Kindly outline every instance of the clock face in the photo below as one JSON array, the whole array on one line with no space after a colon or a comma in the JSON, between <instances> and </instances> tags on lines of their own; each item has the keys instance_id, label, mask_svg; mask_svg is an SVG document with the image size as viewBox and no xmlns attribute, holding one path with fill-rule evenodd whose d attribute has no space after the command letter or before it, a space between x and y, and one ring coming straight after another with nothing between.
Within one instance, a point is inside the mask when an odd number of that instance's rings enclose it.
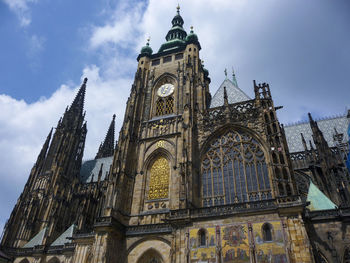
<instances>
[{"instance_id":1,"label":"clock face","mask_svg":"<svg viewBox=\"0 0 350 263\"><path fill-rule=\"evenodd\" d=\"M167 84L163 84L157 91L157 95L161 97L166 97L172 94L173 93L175 88L174 85L173 85L169 83L165 83Z\"/></svg>"}]
</instances>

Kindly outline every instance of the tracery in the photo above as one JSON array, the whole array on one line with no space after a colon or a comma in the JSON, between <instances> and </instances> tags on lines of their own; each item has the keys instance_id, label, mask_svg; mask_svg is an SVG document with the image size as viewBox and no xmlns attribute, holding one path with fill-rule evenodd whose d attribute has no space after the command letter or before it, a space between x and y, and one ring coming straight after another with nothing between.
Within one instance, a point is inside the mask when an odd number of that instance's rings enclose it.
<instances>
[{"instance_id":1,"label":"tracery","mask_svg":"<svg viewBox=\"0 0 350 263\"><path fill-rule=\"evenodd\" d=\"M202 183L203 205L206 206L219 205L260 200L271 199L271 189L266 162L264 154L258 142L251 136L245 133L236 131L229 131L213 141L202 159L201 165L202 175Z\"/></svg>"}]
</instances>

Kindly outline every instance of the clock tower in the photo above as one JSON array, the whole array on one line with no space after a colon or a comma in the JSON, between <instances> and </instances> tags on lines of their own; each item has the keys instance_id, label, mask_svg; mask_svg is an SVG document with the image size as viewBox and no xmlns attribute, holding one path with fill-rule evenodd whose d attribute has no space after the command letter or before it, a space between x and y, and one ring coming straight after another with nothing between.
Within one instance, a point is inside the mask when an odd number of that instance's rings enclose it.
<instances>
[{"instance_id":1,"label":"clock tower","mask_svg":"<svg viewBox=\"0 0 350 263\"><path fill-rule=\"evenodd\" d=\"M118 192L119 187L114 188L115 202L111 202L110 208L117 207L124 213L130 213L134 215L128 223L135 224L162 223L166 215L161 213L169 210L186 208L200 205L198 184L199 168L194 161L197 156L193 153L198 152L195 138L197 121L196 114L208 108L210 100L208 71L204 67L201 61L199 53L201 47L197 37L192 28L188 36L183 27L184 22L178 8L177 13L172 21L172 27L166 37L166 41L160 48L158 52L154 54L148 42L138 57L138 68L128 101L123 125L120 134L117 153L114 159L113 169L116 186L121 184L125 191Z\"/></svg>"}]
</instances>

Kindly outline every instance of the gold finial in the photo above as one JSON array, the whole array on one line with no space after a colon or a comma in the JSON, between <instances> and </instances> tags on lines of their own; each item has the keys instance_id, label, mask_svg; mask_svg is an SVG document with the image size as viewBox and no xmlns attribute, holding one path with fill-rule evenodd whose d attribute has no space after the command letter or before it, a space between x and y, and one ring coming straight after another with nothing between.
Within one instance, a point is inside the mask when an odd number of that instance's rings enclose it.
<instances>
[{"instance_id":1,"label":"gold finial","mask_svg":"<svg viewBox=\"0 0 350 263\"><path fill-rule=\"evenodd\" d=\"M193 26L191 26L190 29L191 29L191 33L193 33Z\"/></svg>"},{"instance_id":2,"label":"gold finial","mask_svg":"<svg viewBox=\"0 0 350 263\"><path fill-rule=\"evenodd\" d=\"M227 69L225 67L224 74L225 72L225 76L227 79Z\"/></svg>"},{"instance_id":3,"label":"gold finial","mask_svg":"<svg viewBox=\"0 0 350 263\"><path fill-rule=\"evenodd\" d=\"M150 35L147 39L147 41L146 45L149 45L150 39L151 38Z\"/></svg>"},{"instance_id":4,"label":"gold finial","mask_svg":"<svg viewBox=\"0 0 350 263\"><path fill-rule=\"evenodd\" d=\"M177 9L178 14L179 13L180 7L178 2Z\"/></svg>"}]
</instances>

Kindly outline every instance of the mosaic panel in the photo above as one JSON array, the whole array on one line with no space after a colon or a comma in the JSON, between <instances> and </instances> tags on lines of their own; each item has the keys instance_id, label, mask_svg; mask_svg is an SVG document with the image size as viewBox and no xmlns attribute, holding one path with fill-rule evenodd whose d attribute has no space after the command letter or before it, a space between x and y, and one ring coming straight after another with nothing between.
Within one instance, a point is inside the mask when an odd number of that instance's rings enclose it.
<instances>
[{"instance_id":1,"label":"mosaic panel","mask_svg":"<svg viewBox=\"0 0 350 263\"><path fill-rule=\"evenodd\" d=\"M263 232L262 228L263 228L264 223L252 223L253 228L253 232L256 252L257 263L286 263L288 262L286 254L284 242L283 233L281 222L277 221L269 222L272 227L272 241L264 241Z\"/></svg>"},{"instance_id":2,"label":"mosaic panel","mask_svg":"<svg viewBox=\"0 0 350 263\"><path fill-rule=\"evenodd\" d=\"M216 245L215 228L205 228L206 232L206 245L204 246L200 246L198 233L201 228L195 228L190 230L190 248L191 262L205 263L215 263L216 261Z\"/></svg>"},{"instance_id":3,"label":"mosaic panel","mask_svg":"<svg viewBox=\"0 0 350 263\"><path fill-rule=\"evenodd\" d=\"M249 245L248 234L248 230L247 225L244 224L240 225L236 225L226 226L221 228L221 238L222 256L223 262L228 263L249 263L250 261Z\"/></svg>"}]
</instances>

